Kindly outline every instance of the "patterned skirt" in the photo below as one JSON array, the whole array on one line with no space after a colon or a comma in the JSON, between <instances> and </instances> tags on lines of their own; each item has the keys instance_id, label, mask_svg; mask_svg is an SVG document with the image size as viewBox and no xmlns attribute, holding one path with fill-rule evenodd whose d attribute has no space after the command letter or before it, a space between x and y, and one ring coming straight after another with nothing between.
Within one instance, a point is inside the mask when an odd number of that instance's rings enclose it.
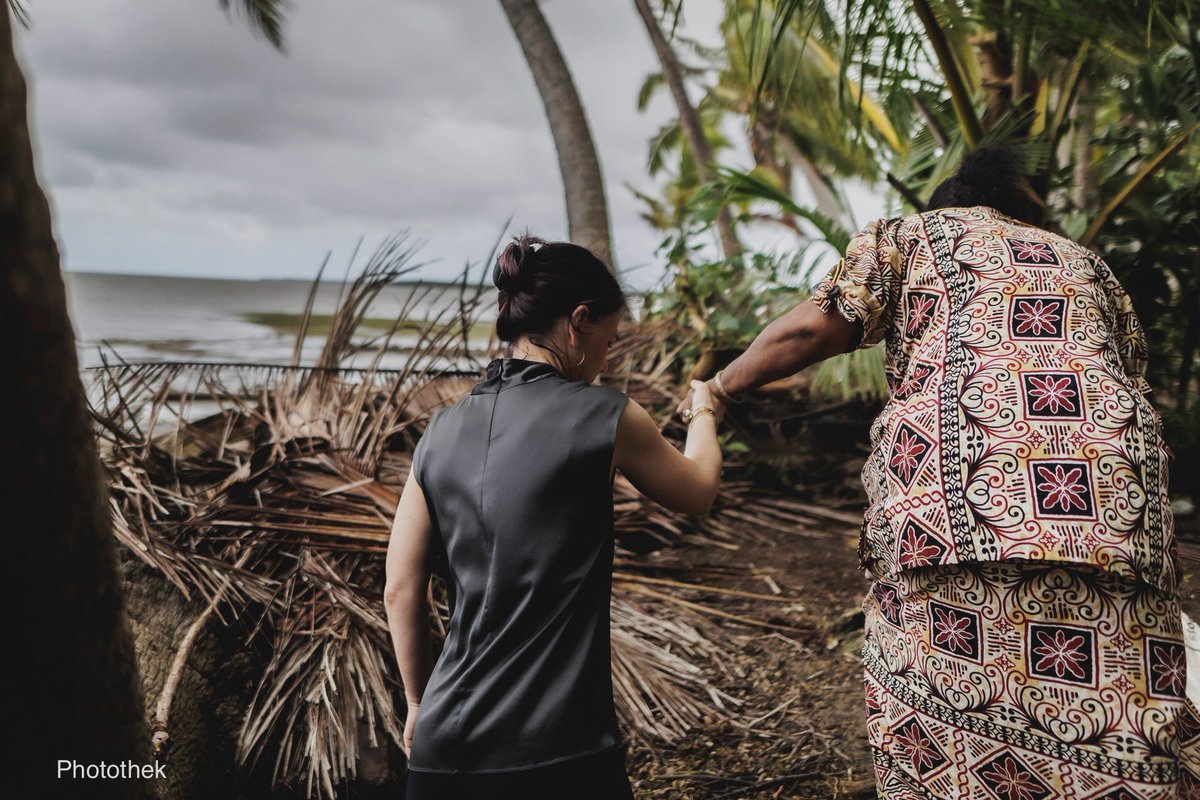
<instances>
[{"instance_id":1,"label":"patterned skirt","mask_svg":"<svg viewBox=\"0 0 1200 800\"><path fill-rule=\"evenodd\" d=\"M1083 565L996 562L922 568L905 572L895 581L876 580L865 601L866 639L864 651L867 721L880 798L979 798L989 800L1040 800L1044 798L1149 799L1200 796L1200 723L1185 699L1186 658L1177 599L1145 584Z\"/></svg>"}]
</instances>

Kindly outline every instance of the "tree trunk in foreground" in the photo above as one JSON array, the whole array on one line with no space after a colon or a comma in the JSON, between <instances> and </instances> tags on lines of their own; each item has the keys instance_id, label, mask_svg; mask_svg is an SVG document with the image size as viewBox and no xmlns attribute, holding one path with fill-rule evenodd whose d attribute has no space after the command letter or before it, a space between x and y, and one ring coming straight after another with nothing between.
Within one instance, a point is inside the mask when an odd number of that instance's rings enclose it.
<instances>
[{"instance_id":1,"label":"tree trunk in foreground","mask_svg":"<svg viewBox=\"0 0 1200 800\"><path fill-rule=\"evenodd\" d=\"M15 797L150 798L153 780L57 779L59 759L89 764L133 762L142 766L152 762L130 627L126 617L101 470L87 412L47 198L38 184L28 123L26 82L14 54L10 8L7 2L0 16L0 340L7 346L6 385L0 393L0 461L8 467L5 482L8 581L23 594L9 616L17 635L8 641L18 675L9 684L16 711L6 722L17 749L12 755L9 793Z\"/></svg>"},{"instance_id":2,"label":"tree trunk in foreground","mask_svg":"<svg viewBox=\"0 0 1200 800\"><path fill-rule=\"evenodd\" d=\"M536 0L499 0L524 54L543 102L556 148L564 187L570 240L587 248L613 269L608 212L599 161L583 107L562 54Z\"/></svg>"}]
</instances>

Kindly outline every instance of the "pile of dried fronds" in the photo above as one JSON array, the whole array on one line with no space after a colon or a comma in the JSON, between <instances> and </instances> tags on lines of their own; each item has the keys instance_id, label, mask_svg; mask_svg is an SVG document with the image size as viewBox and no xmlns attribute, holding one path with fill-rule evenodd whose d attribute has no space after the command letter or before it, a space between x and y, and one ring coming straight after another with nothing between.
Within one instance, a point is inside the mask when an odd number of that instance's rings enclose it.
<instances>
[{"instance_id":1,"label":"pile of dried fronds","mask_svg":"<svg viewBox=\"0 0 1200 800\"><path fill-rule=\"evenodd\" d=\"M379 368L397 328L369 343L356 338L357 323L381 289L409 272L412 252L400 238L385 243L346 290L317 364L299 365L303 325L289 366L110 363L93 373L92 409L111 483L114 528L119 541L189 596L203 598L158 704L156 746L167 746L171 694L196 632L213 616L251 636L268 636L271 654L244 720L239 746L243 761L273 760L272 778L326 797L355 772L360 748L400 742L404 707L382 605L385 551L398 496L409 467L411 451L431 413L467 392L483 368L467 337L487 295L464 280L455 318L431 320L399 369ZM799 524L799 510L746 482L726 485L712 515L698 521L649 505L622 479L615 490L620 553L613 606L613 665L618 707L628 733L644 741L673 741L698 725L717 720L739 723L738 703L717 687L738 675L736 639L719 621L760 622L695 601L692 582L640 554L682 543L736 550L738 541L769 528ZM647 326L627 331L614 354L612 381L666 418L678 394L661 332ZM776 600L714 585L707 595ZM371 355L365 367L344 367L350 356ZM440 615L446 611L436 585L429 590ZM215 411L200 416L196 401L211 403ZM435 617L430 624L441 634L444 620Z\"/></svg>"}]
</instances>

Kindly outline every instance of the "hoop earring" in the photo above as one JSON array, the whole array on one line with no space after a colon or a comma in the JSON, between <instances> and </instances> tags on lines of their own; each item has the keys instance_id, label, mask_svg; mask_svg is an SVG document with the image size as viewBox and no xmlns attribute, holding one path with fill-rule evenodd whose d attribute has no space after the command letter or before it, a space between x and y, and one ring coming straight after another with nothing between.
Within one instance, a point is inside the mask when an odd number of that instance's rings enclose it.
<instances>
[{"instance_id":1,"label":"hoop earring","mask_svg":"<svg viewBox=\"0 0 1200 800\"><path fill-rule=\"evenodd\" d=\"M580 348L580 360L576 361L575 364L576 367L583 367L583 362L588 360L588 354L584 352L583 348ZM575 346L578 347L578 345Z\"/></svg>"}]
</instances>

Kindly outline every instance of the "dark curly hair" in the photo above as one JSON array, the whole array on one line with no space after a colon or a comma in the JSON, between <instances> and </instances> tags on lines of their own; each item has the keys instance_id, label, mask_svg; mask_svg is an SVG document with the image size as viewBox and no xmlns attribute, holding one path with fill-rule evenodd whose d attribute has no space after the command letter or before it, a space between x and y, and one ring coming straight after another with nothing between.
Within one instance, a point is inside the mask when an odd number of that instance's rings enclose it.
<instances>
[{"instance_id":1,"label":"dark curly hair","mask_svg":"<svg viewBox=\"0 0 1200 800\"><path fill-rule=\"evenodd\" d=\"M1035 198L1027 180L1020 170L1017 156L1011 148L1000 145L985 145L968 152L963 158L958 170L935 189L926 210L954 207L988 206L1018 220L1035 225L1042 221L1044 208Z\"/></svg>"}]
</instances>

